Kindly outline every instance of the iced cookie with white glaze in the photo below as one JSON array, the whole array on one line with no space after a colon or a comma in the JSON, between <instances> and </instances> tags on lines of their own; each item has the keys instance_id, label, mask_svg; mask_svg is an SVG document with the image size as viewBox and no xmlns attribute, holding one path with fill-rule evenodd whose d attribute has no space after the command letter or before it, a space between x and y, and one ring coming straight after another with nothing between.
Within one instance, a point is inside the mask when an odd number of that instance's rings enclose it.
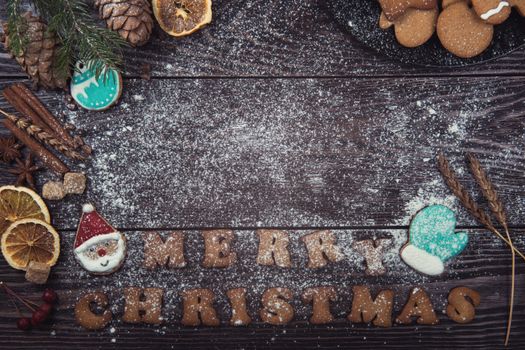
<instances>
[{"instance_id":1,"label":"iced cookie with white glaze","mask_svg":"<svg viewBox=\"0 0 525 350\"><path fill-rule=\"evenodd\" d=\"M409 242L401 248L400 255L403 261L412 268L424 274L431 275L438 275L444 272L444 262L459 254L464 250L468 243L468 235L464 232L455 232L456 222L456 218L454 212L446 206L440 205L431 205L418 212L412 221L409 228Z\"/></svg>"},{"instance_id":2,"label":"iced cookie with white glaze","mask_svg":"<svg viewBox=\"0 0 525 350\"><path fill-rule=\"evenodd\" d=\"M90 203L83 206L83 213L77 231L74 246L74 255L76 259L82 267L91 273L101 275L111 274L120 268L125 260L127 247L125 236L110 225L95 209Z\"/></svg>"}]
</instances>

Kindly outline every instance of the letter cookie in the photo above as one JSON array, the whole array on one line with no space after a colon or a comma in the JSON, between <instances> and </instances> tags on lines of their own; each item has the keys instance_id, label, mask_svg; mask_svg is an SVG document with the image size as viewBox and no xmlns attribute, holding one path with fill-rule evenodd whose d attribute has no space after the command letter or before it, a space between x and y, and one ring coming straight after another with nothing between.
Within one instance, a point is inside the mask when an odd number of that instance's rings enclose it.
<instances>
[{"instance_id":1,"label":"letter cookie","mask_svg":"<svg viewBox=\"0 0 525 350\"><path fill-rule=\"evenodd\" d=\"M425 291L419 288L414 288L411 292L408 300L401 313L397 318L396 321L401 324L410 324L412 321L412 317L417 317L417 323L427 325L434 325L439 323L438 319L433 308L432 302Z\"/></svg>"},{"instance_id":2,"label":"letter cookie","mask_svg":"<svg viewBox=\"0 0 525 350\"><path fill-rule=\"evenodd\" d=\"M145 232L143 236L144 240L144 267L149 270L153 270L158 266L166 266L171 269L176 268L181 268L187 265L184 259L183 234L182 232L172 232L164 242L162 238L157 232Z\"/></svg>"},{"instance_id":3,"label":"letter cookie","mask_svg":"<svg viewBox=\"0 0 525 350\"><path fill-rule=\"evenodd\" d=\"M208 231L203 231L202 234L204 239L205 249L204 261L202 265L207 268L225 268L231 266L236 260L236 253L231 252L231 243L234 238L234 233L230 230L210 230Z\"/></svg>"},{"instance_id":4,"label":"letter cookie","mask_svg":"<svg viewBox=\"0 0 525 350\"><path fill-rule=\"evenodd\" d=\"M303 301L305 304L312 303L313 310L311 318L309 319L310 323L315 324L325 324L333 322L334 318L330 310L330 301L335 301L337 298L337 293L333 287L317 287L315 288L309 288L305 290L302 296Z\"/></svg>"},{"instance_id":5,"label":"letter cookie","mask_svg":"<svg viewBox=\"0 0 525 350\"><path fill-rule=\"evenodd\" d=\"M467 287L458 287L451 290L448 297L448 304L446 310L448 317L454 321L462 324L471 322L475 316L475 308L480 304L481 300L479 293Z\"/></svg>"},{"instance_id":6,"label":"letter cookie","mask_svg":"<svg viewBox=\"0 0 525 350\"><path fill-rule=\"evenodd\" d=\"M247 325L251 323L251 319L247 312L246 307L246 288L235 288L227 291L227 295L230 301L232 309L232 316L230 320L230 325L235 326Z\"/></svg>"},{"instance_id":7,"label":"letter cookie","mask_svg":"<svg viewBox=\"0 0 525 350\"><path fill-rule=\"evenodd\" d=\"M378 239L376 240L368 240L358 241L353 243L352 248L364 257L366 262L367 267L365 271L365 275L378 276L382 275L386 272L386 268L383 266L382 261L386 248L387 248L391 245L392 241L391 239Z\"/></svg>"},{"instance_id":8,"label":"letter cookie","mask_svg":"<svg viewBox=\"0 0 525 350\"><path fill-rule=\"evenodd\" d=\"M334 234L331 231L326 230L322 231L317 231L300 238L305 244L308 251L309 258L308 267L314 269L323 267L327 265L328 261L335 262L340 261L342 257L339 248L336 244L336 239Z\"/></svg>"},{"instance_id":9,"label":"letter cookie","mask_svg":"<svg viewBox=\"0 0 525 350\"><path fill-rule=\"evenodd\" d=\"M104 328L112 319L112 313L107 309L108 303L108 298L103 292L92 292L84 295L80 298L75 307L75 318L77 323L88 330L98 330ZM94 313L91 309L91 304L95 304L97 308L104 309L104 311L100 314Z\"/></svg>"},{"instance_id":10,"label":"letter cookie","mask_svg":"<svg viewBox=\"0 0 525 350\"><path fill-rule=\"evenodd\" d=\"M353 297L351 313L347 316L348 320L354 323L368 323L372 322L375 326L384 327L392 327L392 314L394 293L390 290L381 291L373 301L368 287L364 286L355 286L353 289Z\"/></svg>"},{"instance_id":11,"label":"letter cookie","mask_svg":"<svg viewBox=\"0 0 525 350\"><path fill-rule=\"evenodd\" d=\"M124 288L125 306L124 314L122 318L123 321L129 323L140 323L140 322L157 325L162 323L162 319L161 314L164 290L160 288L143 288L129 287L131 288Z\"/></svg>"},{"instance_id":12,"label":"letter cookie","mask_svg":"<svg viewBox=\"0 0 525 350\"><path fill-rule=\"evenodd\" d=\"M279 230L274 230L262 229L257 231L259 238L259 246L257 260L258 265L264 265L268 266L272 265L276 265L280 267L291 267L291 262L290 255L288 250L289 238L286 232Z\"/></svg>"},{"instance_id":13,"label":"letter cookie","mask_svg":"<svg viewBox=\"0 0 525 350\"><path fill-rule=\"evenodd\" d=\"M287 288L270 288L264 292L261 300L263 307L260 311L260 316L263 322L274 325L284 325L290 322L294 316L294 308L286 301L292 299L293 295L292 291Z\"/></svg>"},{"instance_id":14,"label":"letter cookie","mask_svg":"<svg viewBox=\"0 0 525 350\"><path fill-rule=\"evenodd\" d=\"M215 297L214 293L208 289L194 289L190 290L186 290L181 293L183 300L183 317L181 323L186 326L199 326L201 323L206 326L218 326L220 323L213 305Z\"/></svg>"}]
</instances>

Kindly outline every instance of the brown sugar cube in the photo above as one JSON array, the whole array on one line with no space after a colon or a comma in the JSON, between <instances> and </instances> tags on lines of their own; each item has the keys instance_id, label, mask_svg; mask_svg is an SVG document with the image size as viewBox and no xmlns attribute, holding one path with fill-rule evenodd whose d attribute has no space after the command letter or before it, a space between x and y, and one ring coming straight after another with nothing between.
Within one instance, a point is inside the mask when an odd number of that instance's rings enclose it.
<instances>
[{"instance_id":1,"label":"brown sugar cube","mask_svg":"<svg viewBox=\"0 0 525 350\"><path fill-rule=\"evenodd\" d=\"M86 176L82 173L77 173L69 172L64 175L64 180L63 184L64 190L66 194L80 194L84 193L86 186Z\"/></svg>"},{"instance_id":2,"label":"brown sugar cube","mask_svg":"<svg viewBox=\"0 0 525 350\"><path fill-rule=\"evenodd\" d=\"M38 284L44 284L47 282L50 272L50 266L44 263L34 261L30 261L27 268L25 276L26 280L33 283Z\"/></svg>"},{"instance_id":3,"label":"brown sugar cube","mask_svg":"<svg viewBox=\"0 0 525 350\"><path fill-rule=\"evenodd\" d=\"M64 198L66 193L65 192L64 187L62 183L57 181L50 181L46 183L45 183L42 190L42 195L45 199L52 200L60 200Z\"/></svg>"}]
</instances>

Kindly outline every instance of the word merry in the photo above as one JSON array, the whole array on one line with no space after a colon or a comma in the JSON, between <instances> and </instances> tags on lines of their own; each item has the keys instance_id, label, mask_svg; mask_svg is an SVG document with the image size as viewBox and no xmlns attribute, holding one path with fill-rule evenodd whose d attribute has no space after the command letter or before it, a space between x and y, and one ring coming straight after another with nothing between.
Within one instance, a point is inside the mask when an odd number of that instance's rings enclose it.
<instances>
[{"instance_id":1,"label":"word merry","mask_svg":"<svg viewBox=\"0 0 525 350\"><path fill-rule=\"evenodd\" d=\"M394 294L391 290L381 290L374 299L367 286L354 286L352 305L347 318L351 323L370 323L379 327L392 327L393 302ZM123 290L125 304L122 321L129 323L142 323L158 325L163 323L162 311L164 292L163 288L144 288L130 287ZM217 326L221 323L214 306L215 294L211 289L190 289L181 292L183 314L180 323L185 326ZM262 322L272 325L285 325L294 319L294 309L290 302L294 294L289 288L269 288L262 295L259 317ZM82 295L75 308L76 321L82 326L90 330L103 329L114 317L108 306L107 295L99 291ZM418 324L433 325L440 323L427 292L420 288L413 288L404 307L396 318L396 322L402 324L411 324L414 317ZM329 305L338 299L334 286L306 288L301 295L302 302L312 305L312 314L308 321L313 324L327 324L335 321ZM474 319L476 306L480 304L480 295L475 291L465 287L456 287L449 292L446 310L447 317L458 323L468 323ZM247 310L246 288L235 288L225 292L232 310L229 325L238 326L248 325L253 321ZM91 311L93 303L100 312Z\"/></svg>"},{"instance_id":2,"label":"word merry","mask_svg":"<svg viewBox=\"0 0 525 350\"><path fill-rule=\"evenodd\" d=\"M186 266L184 255L184 236L182 232L173 232L165 240L158 234L154 232L146 232L144 236L144 268L152 270L159 267L180 268ZM256 260L258 264L268 266L275 265L281 267L288 268L292 266L290 253L288 249L289 241L288 233L282 230L266 229L261 229L256 232L259 239L258 253ZM237 260L237 254L230 248L234 237L233 231L224 229L202 231L205 251L202 265L207 268L225 268L233 265ZM307 267L314 269L324 267L330 262L338 262L344 258L340 248L336 245L337 240L334 234L327 230L321 230L303 236L299 239L305 244L309 257ZM391 243L391 239L378 239L376 240L365 240L354 242L352 246L356 251L364 257L367 267L365 274L376 276L384 274L386 270L382 263L385 252Z\"/></svg>"}]
</instances>

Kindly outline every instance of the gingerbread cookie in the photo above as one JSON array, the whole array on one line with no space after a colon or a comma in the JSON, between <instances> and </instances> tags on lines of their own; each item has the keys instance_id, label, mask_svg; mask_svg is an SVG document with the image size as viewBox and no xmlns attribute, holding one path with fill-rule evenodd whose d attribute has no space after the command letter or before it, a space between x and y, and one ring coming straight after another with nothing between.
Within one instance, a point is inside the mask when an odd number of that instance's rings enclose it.
<instances>
[{"instance_id":1,"label":"gingerbread cookie","mask_svg":"<svg viewBox=\"0 0 525 350\"><path fill-rule=\"evenodd\" d=\"M438 14L438 9L436 8L429 10L422 10L410 8L404 14L393 21L388 20L384 12L381 13L379 25L382 29L387 29L394 25L394 30L397 41L402 45L409 48L417 47L425 43L431 38L435 31Z\"/></svg>"},{"instance_id":2,"label":"gingerbread cookie","mask_svg":"<svg viewBox=\"0 0 525 350\"><path fill-rule=\"evenodd\" d=\"M276 265L280 267L291 267L291 261L288 249L289 239L288 235L285 231L279 230L262 229L257 231L257 235L259 236L259 244L257 262L260 265L264 265L268 266L272 265Z\"/></svg>"},{"instance_id":3,"label":"gingerbread cookie","mask_svg":"<svg viewBox=\"0 0 525 350\"><path fill-rule=\"evenodd\" d=\"M75 307L75 318L77 323L88 330L98 330L104 328L112 319L112 313L107 309L108 303L108 298L103 292L92 292L84 295L80 298ZM95 313L91 308L92 303L98 309L103 309L102 313Z\"/></svg>"},{"instance_id":4,"label":"gingerbread cookie","mask_svg":"<svg viewBox=\"0 0 525 350\"><path fill-rule=\"evenodd\" d=\"M455 232L456 222L455 213L447 207L442 205L431 205L419 211L411 222L409 230L409 242L401 248L400 254L403 261L412 268L422 273L429 275L437 275L444 272L444 262L459 254L464 250L468 243L468 234L464 232Z\"/></svg>"},{"instance_id":5,"label":"gingerbread cookie","mask_svg":"<svg viewBox=\"0 0 525 350\"><path fill-rule=\"evenodd\" d=\"M437 8L437 0L379 0L379 3L383 12L385 13L386 18L390 21L394 21L406 13L408 9L430 10Z\"/></svg>"},{"instance_id":6,"label":"gingerbread cookie","mask_svg":"<svg viewBox=\"0 0 525 350\"><path fill-rule=\"evenodd\" d=\"M186 326L199 326L201 323L206 326L218 326L220 323L213 305L215 298L215 294L210 289L194 289L182 291L181 295L183 300L183 315L181 323Z\"/></svg>"},{"instance_id":7,"label":"gingerbread cookie","mask_svg":"<svg viewBox=\"0 0 525 350\"><path fill-rule=\"evenodd\" d=\"M509 2L512 6L512 7L516 8L518 12L521 16L525 16L525 0L509 0Z\"/></svg>"},{"instance_id":8,"label":"gingerbread cookie","mask_svg":"<svg viewBox=\"0 0 525 350\"><path fill-rule=\"evenodd\" d=\"M446 310L448 317L454 321L462 324L471 322L475 316L475 309L481 302L480 294L476 291L466 287L456 287L450 291L448 298L448 304Z\"/></svg>"},{"instance_id":9,"label":"gingerbread cookie","mask_svg":"<svg viewBox=\"0 0 525 350\"><path fill-rule=\"evenodd\" d=\"M300 238L305 243L309 257L308 268L320 268L327 265L328 261L335 262L341 260L342 256L339 248L336 244L336 236L330 231L325 230L321 231L317 231Z\"/></svg>"},{"instance_id":10,"label":"gingerbread cookie","mask_svg":"<svg viewBox=\"0 0 525 350\"><path fill-rule=\"evenodd\" d=\"M144 242L144 267L149 270L153 270L159 267L164 267L166 266L171 269L186 267L186 262L184 258L184 240L183 233L177 231L170 234L165 241L162 238L157 232L146 232L143 234Z\"/></svg>"},{"instance_id":11,"label":"gingerbread cookie","mask_svg":"<svg viewBox=\"0 0 525 350\"><path fill-rule=\"evenodd\" d=\"M309 320L311 324L325 324L333 322L334 318L330 310L330 301L336 301L337 297L337 293L333 287L317 287L315 288L308 288L303 292L302 297L303 302L306 304L312 303L312 315Z\"/></svg>"},{"instance_id":12,"label":"gingerbread cookie","mask_svg":"<svg viewBox=\"0 0 525 350\"><path fill-rule=\"evenodd\" d=\"M263 293L261 300L263 307L260 311L260 317L263 322L274 325L284 325L290 322L294 316L294 308L287 302L293 298L293 292L287 288L270 288Z\"/></svg>"},{"instance_id":13,"label":"gingerbread cookie","mask_svg":"<svg viewBox=\"0 0 525 350\"><path fill-rule=\"evenodd\" d=\"M472 0L472 7L480 18L490 24L496 25L502 23L510 17L511 11L511 6L508 1L496 0Z\"/></svg>"},{"instance_id":14,"label":"gingerbread cookie","mask_svg":"<svg viewBox=\"0 0 525 350\"><path fill-rule=\"evenodd\" d=\"M130 287L124 289L125 307L124 314L122 318L123 321L129 323L140 323L140 322L157 325L162 323L162 318L161 313L163 301L164 290L161 288L144 288Z\"/></svg>"},{"instance_id":15,"label":"gingerbread cookie","mask_svg":"<svg viewBox=\"0 0 525 350\"><path fill-rule=\"evenodd\" d=\"M494 26L481 19L475 11L464 1L459 1L444 8L439 17L437 23L437 34L442 45L453 54L462 58L470 58L479 55L488 48L491 43L494 33Z\"/></svg>"},{"instance_id":16,"label":"gingerbread cookie","mask_svg":"<svg viewBox=\"0 0 525 350\"><path fill-rule=\"evenodd\" d=\"M365 271L365 275L378 276L382 275L386 272L386 268L383 266L382 262L385 251L392 243L392 239L378 239L376 240L367 240L357 241L352 244L352 248L365 258L365 260L367 267Z\"/></svg>"},{"instance_id":17,"label":"gingerbread cookie","mask_svg":"<svg viewBox=\"0 0 525 350\"><path fill-rule=\"evenodd\" d=\"M375 326L382 327L392 327L392 314L394 293L390 290L381 291L374 300L372 299L369 288L365 286L355 286L353 289L353 297L351 313L347 316L348 320L354 323L368 323L372 322Z\"/></svg>"},{"instance_id":18,"label":"gingerbread cookie","mask_svg":"<svg viewBox=\"0 0 525 350\"><path fill-rule=\"evenodd\" d=\"M204 259L202 265L207 268L225 268L234 264L237 258L236 252L231 252L231 244L235 236L232 230L210 230L202 232L205 248Z\"/></svg>"},{"instance_id":19,"label":"gingerbread cookie","mask_svg":"<svg viewBox=\"0 0 525 350\"><path fill-rule=\"evenodd\" d=\"M422 289L418 288L414 288L411 292L408 300L400 314L397 318L396 321L401 324L410 324L412 321L412 317L417 317L417 324L432 325L439 323L439 319L437 317L430 299L426 292Z\"/></svg>"},{"instance_id":20,"label":"gingerbread cookie","mask_svg":"<svg viewBox=\"0 0 525 350\"><path fill-rule=\"evenodd\" d=\"M234 326L238 326L247 325L251 323L251 317L247 314L246 297L246 288L237 288L235 289L231 289L227 291L227 295L230 301L231 306L232 310L232 315L230 321L230 325Z\"/></svg>"},{"instance_id":21,"label":"gingerbread cookie","mask_svg":"<svg viewBox=\"0 0 525 350\"><path fill-rule=\"evenodd\" d=\"M126 254L126 239L124 235L112 227L95 209L93 205L89 204L85 204L82 209L83 211L76 235L74 246L74 254L76 259L82 267L93 274L104 275L110 274L119 269L125 260Z\"/></svg>"},{"instance_id":22,"label":"gingerbread cookie","mask_svg":"<svg viewBox=\"0 0 525 350\"><path fill-rule=\"evenodd\" d=\"M71 95L78 105L85 109L98 111L107 109L117 102L122 92L122 78L120 73L113 69L109 68L103 73L96 77L96 69L100 64L95 61L90 61L86 62L78 62L70 84L70 91Z\"/></svg>"}]
</instances>

